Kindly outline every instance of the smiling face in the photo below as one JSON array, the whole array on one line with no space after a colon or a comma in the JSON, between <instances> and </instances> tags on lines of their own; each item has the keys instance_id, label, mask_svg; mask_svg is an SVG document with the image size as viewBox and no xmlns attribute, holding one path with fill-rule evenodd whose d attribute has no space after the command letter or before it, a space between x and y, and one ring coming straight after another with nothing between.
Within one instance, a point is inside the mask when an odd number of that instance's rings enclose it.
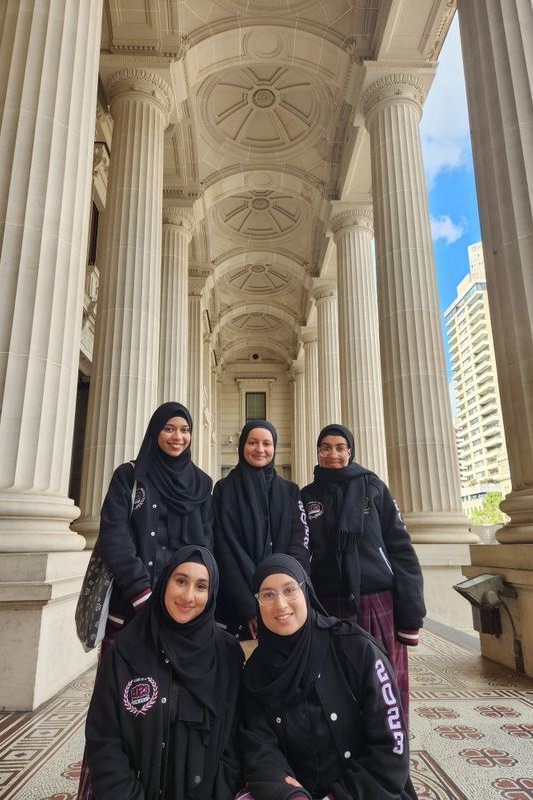
<instances>
[{"instance_id":1,"label":"smiling face","mask_svg":"<svg viewBox=\"0 0 533 800\"><path fill-rule=\"evenodd\" d=\"M199 616L205 610L209 597L209 575L206 565L194 562L185 562L178 565L171 574L167 582L164 598L165 607L170 617L176 622L182 624L189 622Z\"/></svg>"},{"instance_id":2,"label":"smiling face","mask_svg":"<svg viewBox=\"0 0 533 800\"><path fill-rule=\"evenodd\" d=\"M265 467L273 460L275 451L272 433L268 429L260 428L253 428L249 433L243 448L243 454L245 459L248 464L254 467Z\"/></svg>"},{"instance_id":3,"label":"smiling face","mask_svg":"<svg viewBox=\"0 0 533 800\"><path fill-rule=\"evenodd\" d=\"M177 416L168 420L158 435L158 444L162 451L170 456L179 456L189 446L191 439L191 432L188 422L183 417Z\"/></svg>"},{"instance_id":4,"label":"smiling face","mask_svg":"<svg viewBox=\"0 0 533 800\"><path fill-rule=\"evenodd\" d=\"M321 440L318 450L318 463L320 467L329 468L341 468L348 465L350 456L350 452L347 441L343 436L335 435L328 435Z\"/></svg>"},{"instance_id":5,"label":"smiling face","mask_svg":"<svg viewBox=\"0 0 533 800\"><path fill-rule=\"evenodd\" d=\"M303 590L299 589L293 598L289 600L282 594L283 590L290 586L298 585L297 581L289 575L281 573L270 575L264 579L259 588L259 593L267 590L277 592L276 597L272 604L267 606L258 605L262 620L267 629L276 634L286 636L293 634L303 626L308 616L306 598Z\"/></svg>"}]
</instances>

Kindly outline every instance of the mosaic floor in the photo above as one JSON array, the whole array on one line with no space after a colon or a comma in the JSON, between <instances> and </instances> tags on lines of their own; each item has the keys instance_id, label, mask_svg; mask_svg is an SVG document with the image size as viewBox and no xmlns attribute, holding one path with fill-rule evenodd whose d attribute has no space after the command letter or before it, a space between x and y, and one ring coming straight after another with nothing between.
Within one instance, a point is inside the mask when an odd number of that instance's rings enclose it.
<instances>
[{"instance_id":1,"label":"mosaic floor","mask_svg":"<svg viewBox=\"0 0 533 800\"><path fill-rule=\"evenodd\" d=\"M432 626L423 632L420 646L410 654L411 690L411 738L412 776L421 800L533 800L533 681L482 658L474 638L454 635L451 640L443 636L440 626ZM75 800L83 742L84 715L90 695L94 675L92 669L70 685L66 690L35 713L0 713L0 799L5 800Z\"/></svg>"}]
</instances>

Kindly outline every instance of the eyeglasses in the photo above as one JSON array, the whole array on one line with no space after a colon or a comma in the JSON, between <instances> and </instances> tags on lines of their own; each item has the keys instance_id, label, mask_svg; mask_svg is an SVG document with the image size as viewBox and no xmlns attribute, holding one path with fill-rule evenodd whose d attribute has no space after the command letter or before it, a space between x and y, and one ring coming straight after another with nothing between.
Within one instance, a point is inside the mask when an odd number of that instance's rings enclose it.
<instances>
[{"instance_id":1,"label":"eyeglasses","mask_svg":"<svg viewBox=\"0 0 533 800\"><path fill-rule=\"evenodd\" d=\"M269 606L273 605L279 595L283 596L285 600L290 601L295 600L299 593L305 581L298 583L292 583L286 586L280 591L269 589L262 590L254 595L261 606Z\"/></svg>"},{"instance_id":2,"label":"eyeglasses","mask_svg":"<svg viewBox=\"0 0 533 800\"><path fill-rule=\"evenodd\" d=\"M341 455L344 455L350 452L350 448L345 445L340 445L332 446L327 444L325 445L320 445L318 448L318 452L322 455L328 455L334 452Z\"/></svg>"}]
</instances>

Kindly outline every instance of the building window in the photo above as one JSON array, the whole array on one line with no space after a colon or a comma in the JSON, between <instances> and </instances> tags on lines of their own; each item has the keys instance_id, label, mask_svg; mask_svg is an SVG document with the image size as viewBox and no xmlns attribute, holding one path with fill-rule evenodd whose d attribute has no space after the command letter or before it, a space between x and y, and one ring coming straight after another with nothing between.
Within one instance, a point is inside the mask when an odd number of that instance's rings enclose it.
<instances>
[{"instance_id":1,"label":"building window","mask_svg":"<svg viewBox=\"0 0 533 800\"><path fill-rule=\"evenodd\" d=\"M99 212L95 202L92 205L88 245L88 264L92 266L96 265L98 229L99 219Z\"/></svg>"},{"instance_id":2,"label":"building window","mask_svg":"<svg viewBox=\"0 0 533 800\"><path fill-rule=\"evenodd\" d=\"M266 392L246 392L245 399L245 421L247 422L252 419L266 419Z\"/></svg>"}]
</instances>

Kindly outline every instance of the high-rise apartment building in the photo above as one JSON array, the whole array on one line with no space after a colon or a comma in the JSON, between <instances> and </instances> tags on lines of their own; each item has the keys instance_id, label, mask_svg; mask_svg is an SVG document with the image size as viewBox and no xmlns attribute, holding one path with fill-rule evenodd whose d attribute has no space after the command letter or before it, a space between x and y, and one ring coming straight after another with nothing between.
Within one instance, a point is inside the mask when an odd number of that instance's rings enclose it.
<instances>
[{"instance_id":1,"label":"high-rise apartment building","mask_svg":"<svg viewBox=\"0 0 533 800\"><path fill-rule=\"evenodd\" d=\"M463 509L468 516L474 508L479 507L488 492L500 492L504 494L510 490L509 469L505 442L486 284L482 243L468 246L469 272L457 287L457 297L445 312L456 406L455 423L459 461Z\"/></svg>"}]
</instances>

